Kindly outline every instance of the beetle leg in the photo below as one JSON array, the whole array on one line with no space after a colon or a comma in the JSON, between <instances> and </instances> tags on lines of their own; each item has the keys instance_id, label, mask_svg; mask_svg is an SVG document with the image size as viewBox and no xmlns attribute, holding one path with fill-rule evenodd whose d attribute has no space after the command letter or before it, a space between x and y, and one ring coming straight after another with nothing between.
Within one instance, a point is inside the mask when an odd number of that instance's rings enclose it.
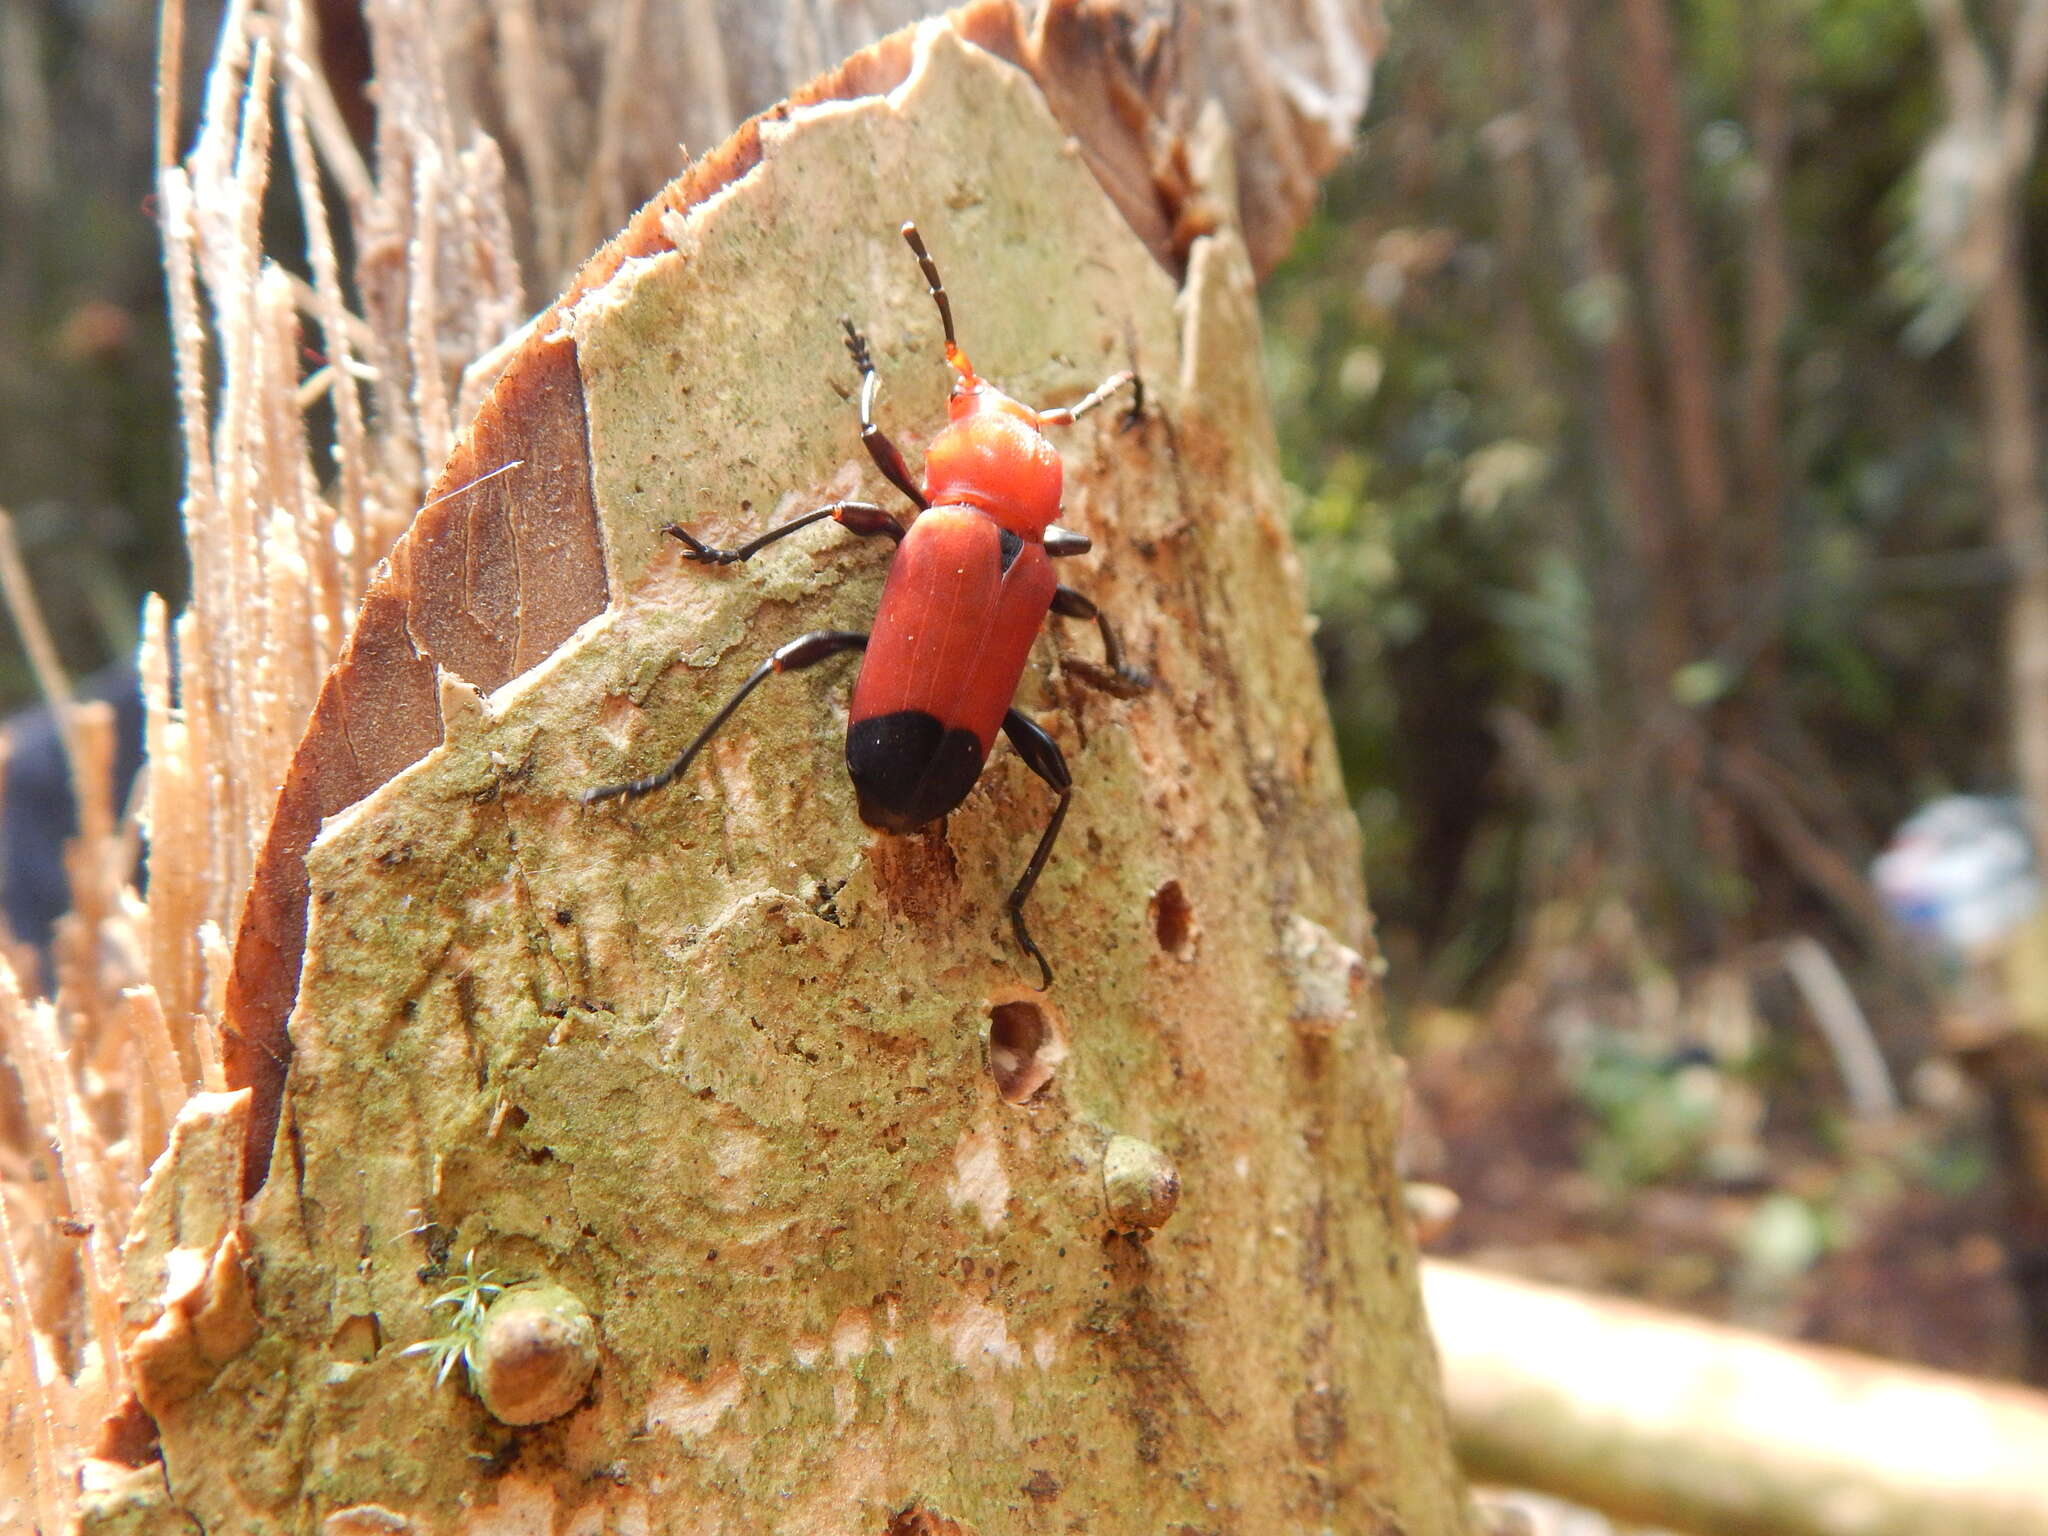
<instances>
[{"instance_id":1,"label":"beetle leg","mask_svg":"<svg viewBox=\"0 0 2048 1536\"><path fill-rule=\"evenodd\" d=\"M765 547L813 523L830 518L859 536L885 535L899 544L905 532L895 518L878 506L860 501L839 501L814 510L766 532L735 549L725 550L708 546L678 524L667 524L663 531L685 545L685 558L699 563L722 565L746 561Z\"/></svg>"},{"instance_id":2,"label":"beetle leg","mask_svg":"<svg viewBox=\"0 0 2048 1536\"><path fill-rule=\"evenodd\" d=\"M1003 719L1003 732L1025 763L1059 793L1055 809L1023 874L1012 891L1007 904L1017 942L1042 967L1041 991L1050 987L1054 971L1030 935L1023 917L1023 906L1044 867L1068 811L1072 790L1071 775L1056 741L1033 721L1012 707Z\"/></svg>"},{"instance_id":3,"label":"beetle leg","mask_svg":"<svg viewBox=\"0 0 2048 1536\"><path fill-rule=\"evenodd\" d=\"M863 378L860 401L862 441L874 463L884 476L922 511L930 504L914 479L901 452L874 422L874 405L880 384L865 337L847 319L842 319L847 348Z\"/></svg>"},{"instance_id":4,"label":"beetle leg","mask_svg":"<svg viewBox=\"0 0 2048 1536\"><path fill-rule=\"evenodd\" d=\"M663 769L639 779L583 791L578 798L586 805L617 797L635 798L666 786L688 769L693 760L754 689L771 674L801 670L849 650L865 650L869 637L866 633L822 630L804 634L778 648L769 658L759 665L675 760Z\"/></svg>"},{"instance_id":5,"label":"beetle leg","mask_svg":"<svg viewBox=\"0 0 2048 1536\"><path fill-rule=\"evenodd\" d=\"M1143 375L1136 375L1134 379L1131 404L1124 413L1118 427L1119 432L1129 432L1142 425L1145 414L1145 389Z\"/></svg>"},{"instance_id":6,"label":"beetle leg","mask_svg":"<svg viewBox=\"0 0 2048 1536\"><path fill-rule=\"evenodd\" d=\"M1127 663L1118 637L1106 617L1092 600L1074 589L1062 585L1056 588L1051 604L1051 612L1062 617L1095 621L1105 649L1105 665L1101 668L1077 659L1067 663L1071 669L1111 694L1128 698L1151 687L1154 681L1148 673Z\"/></svg>"},{"instance_id":7,"label":"beetle leg","mask_svg":"<svg viewBox=\"0 0 2048 1536\"><path fill-rule=\"evenodd\" d=\"M1052 524L1045 531L1042 541L1046 554L1053 559L1084 554L1090 551L1093 543L1087 536Z\"/></svg>"},{"instance_id":8,"label":"beetle leg","mask_svg":"<svg viewBox=\"0 0 2048 1536\"><path fill-rule=\"evenodd\" d=\"M1069 406L1051 408L1037 413L1040 426L1057 426L1070 425L1101 405L1123 388L1138 383L1136 375L1129 370L1123 370L1105 380L1081 400ZM1142 385L1138 396L1142 402Z\"/></svg>"}]
</instances>

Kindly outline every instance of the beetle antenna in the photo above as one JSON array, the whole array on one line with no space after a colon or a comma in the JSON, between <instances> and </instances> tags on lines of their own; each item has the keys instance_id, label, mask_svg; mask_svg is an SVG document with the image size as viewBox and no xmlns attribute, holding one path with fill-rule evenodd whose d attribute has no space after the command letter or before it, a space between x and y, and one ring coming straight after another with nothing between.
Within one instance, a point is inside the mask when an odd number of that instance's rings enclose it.
<instances>
[{"instance_id":1,"label":"beetle antenna","mask_svg":"<svg viewBox=\"0 0 2048 1536\"><path fill-rule=\"evenodd\" d=\"M917 259L931 295L940 313L945 338L949 351L957 349L957 340L949 300L934 260L930 255L914 222L906 221L901 228L901 233Z\"/></svg>"},{"instance_id":2,"label":"beetle antenna","mask_svg":"<svg viewBox=\"0 0 2048 1536\"><path fill-rule=\"evenodd\" d=\"M913 221L905 221L900 232L916 258L941 318L945 341L945 351L948 362L968 384L978 382L971 364L957 342L950 302L935 262L929 253Z\"/></svg>"}]
</instances>

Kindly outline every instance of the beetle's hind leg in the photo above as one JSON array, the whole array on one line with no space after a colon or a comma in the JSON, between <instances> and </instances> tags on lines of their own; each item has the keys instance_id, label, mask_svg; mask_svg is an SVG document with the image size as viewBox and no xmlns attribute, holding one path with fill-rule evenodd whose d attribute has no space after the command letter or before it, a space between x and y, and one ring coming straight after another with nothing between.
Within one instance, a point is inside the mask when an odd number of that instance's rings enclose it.
<instances>
[{"instance_id":1,"label":"beetle's hind leg","mask_svg":"<svg viewBox=\"0 0 2048 1536\"><path fill-rule=\"evenodd\" d=\"M1053 969L1031 936L1023 916L1023 907L1048 859L1068 811L1072 792L1072 778L1057 743L1037 724L1012 707L1003 719L1004 734L1029 767L1059 793L1055 809L1025 870L1010 894L1007 905L1016 938L1021 948L1039 964L1042 974L1040 991L1051 987Z\"/></svg>"},{"instance_id":2,"label":"beetle's hind leg","mask_svg":"<svg viewBox=\"0 0 2048 1536\"><path fill-rule=\"evenodd\" d=\"M911 474L901 452L874 422L874 406L879 386L879 380L866 339L848 319L842 319L846 346L862 377L860 404L862 441L878 469L922 511L930 504Z\"/></svg>"},{"instance_id":3,"label":"beetle's hind leg","mask_svg":"<svg viewBox=\"0 0 2048 1536\"><path fill-rule=\"evenodd\" d=\"M870 637L865 633L825 630L810 632L784 644L755 669L684 750L667 767L641 778L586 790L577 797L585 805L613 798L635 798L662 788L684 773L702 750L749 695L766 677L783 672L802 670L850 650L864 650Z\"/></svg>"},{"instance_id":4,"label":"beetle's hind leg","mask_svg":"<svg viewBox=\"0 0 2048 1536\"><path fill-rule=\"evenodd\" d=\"M1106 617L1092 600L1074 589L1062 585L1056 588L1051 605L1051 612L1062 617L1094 621L1098 627L1105 653L1105 663L1100 666L1078 658L1068 658L1063 665L1097 687L1118 697L1130 698L1150 688L1155 681L1149 674L1127 662L1119 639Z\"/></svg>"}]
</instances>

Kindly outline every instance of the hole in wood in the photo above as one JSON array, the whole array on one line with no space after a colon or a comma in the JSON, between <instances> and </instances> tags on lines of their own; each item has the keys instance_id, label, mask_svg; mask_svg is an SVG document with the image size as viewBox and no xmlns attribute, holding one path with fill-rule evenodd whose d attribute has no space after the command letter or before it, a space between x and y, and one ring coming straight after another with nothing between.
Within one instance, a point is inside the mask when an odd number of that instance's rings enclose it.
<instances>
[{"instance_id":1,"label":"hole in wood","mask_svg":"<svg viewBox=\"0 0 2048 1536\"><path fill-rule=\"evenodd\" d=\"M1035 1098L1051 1081L1061 1052L1054 1029L1040 1006L1029 1001L1011 1001L991 1008L988 1054L989 1067L999 1094L1008 1103L1021 1105Z\"/></svg>"},{"instance_id":2,"label":"hole in wood","mask_svg":"<svg viewBox=\"0 0 2048 1536\"><path fill-rule=\"evenodd\" d=\"M913 1500L911 1504L890 1516L884 1536L967 1536L966 1527L920 1500Z\"/></svg>"},{"instance_id":3,"label":"hole in wood","mask_svg":"<svg viewBox=\"0 0 2048 1536\"><path fill-rule=\"evenodd\" d=\"M1152 919L1158 943L1162 950L1179 957L1185 957L1189 951L1194 931L1193 912L1183 889L1178 880L1169 880L1157 889L1151 900Z\"/></svg>"}]
</instances>

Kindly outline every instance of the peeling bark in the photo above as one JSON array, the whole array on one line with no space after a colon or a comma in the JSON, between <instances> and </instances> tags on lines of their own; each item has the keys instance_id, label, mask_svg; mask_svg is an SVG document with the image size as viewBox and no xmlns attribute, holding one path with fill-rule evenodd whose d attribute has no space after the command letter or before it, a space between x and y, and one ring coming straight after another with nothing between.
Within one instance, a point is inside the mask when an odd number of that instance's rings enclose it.
<instances>
[{"instance_id":1,"label":"peeling bark","mask_svg":"<svg viewBox=\"0 0 2048 1536\"><path fill-rule=\"evenodd\" d=\"M1314 670L1261 387L1251 261L1227 224L1191 240L1177 285L1111 201L1027 74L933 26L889 95L800 105L756 125L714 194L653 207L535 334L573 362L584 405L588 498L611 600L533 666L486 644L462 674L445 613L393 614L399 674L439 664L417 760L327 820L303 861L310 906L271 1178L241 1207L220 1182L244 1100L190 1110L159 1180L209 1193L184 1216L210 1256L188 1313L221 1320L156 1398L165 1477L156 1528L236 1531L1407 1532L1466 1531L1390 1153L1399 1087L1372 1003L1358 854ZM806 673L765 687L685 782L630 805L582 808L576 794L663 760L781 638L871 613L886 554L821 526L729 571L684 566L659 528L679 519L718 543L839 495L886 496L858 444L838 320L853 317L876 344L884 423L912 453L944 416L935 317L894 231L904 217L924 227L978 366L1023 399L1060 403L1126 363L1144 374L1148 414L1134 431L1097 416L1064 437L1068 523L1096 541L1067 578L1105 605L1158 686L1132 702L1093 691L1060 656L1094 657L1091 631L1042 640L1018 702L1058 738L1075 771L1075 810L1031 910L1061 979L1036 994L1002 908L1049 808L1042 786L1006 752L943 829L904 839L862 829L840 762L844 679ZM533 1427L510 1426L408 1349L448 1331L446 1297L545 1280L593 1319L600 1365L583 1406ZM520 525L460 504L395 558L393 580L467 568L466 550ZM1235 205L1221 149L1189 165L1218 208ZM129 1265L164 1263L173 1223L149 1221ZM222 1362L240 1297L254 1298L255 1337ZM497 467L480 428L450 488ZM554 474L575 457L556 446L517 474ZM87 1496L88 1530L117 1523Z\"/></svg>"}]
</instances>

